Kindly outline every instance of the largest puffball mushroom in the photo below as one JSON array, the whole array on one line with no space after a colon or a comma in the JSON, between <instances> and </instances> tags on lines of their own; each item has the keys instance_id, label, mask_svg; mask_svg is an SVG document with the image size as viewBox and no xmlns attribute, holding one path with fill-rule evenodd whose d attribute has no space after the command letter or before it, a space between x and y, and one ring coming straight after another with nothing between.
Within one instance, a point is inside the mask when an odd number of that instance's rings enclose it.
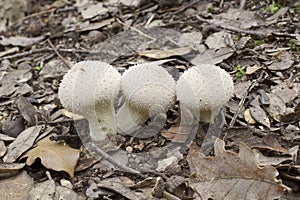
<instances>
[{"instance_id":1,"label":"largest puffball mushroom","mask_svg":"<svg viewBox=\"0 0 300 200\"><path fill-rule=\"evenodd\" d=\"M123 73L121 81L121 91L125 100L124 104L122 106L119 110L117 114L117 122L119 131L125 133L130 133L135 130L139 128L142 124L146 122L148 118L156 115L160 113L165 113L169 109L170 109L175 102L176 98L175 97L176 93L175 88L175 82L171 75L162 67L154 63L148 63L144 64L139 64L131 67Z\"/></svg>"},{"instance_id":2,"label":"largest puffball mushroom","mask_svg":"<svg viewBox=\"0 0 300 200\"><path fill-rule=\"evenodd\" d=\"M200 64L202 65L195 66L189 69L182 74L177 82L176 87L176 94L182 108L189 109L198 120L204 122L211 122L218 113L221 107L225 105L233 95L234 89L233 81L229 74L224 70L214 65L208 64Z\"/></svg>"},{"instance_id":3,"label":"largest puffball mushroom","mask_svg":"<svg viewBox=\"0 0 300 200\"><path fill-rule=\"evenodd\" d=\"M90 134L91 138L96 141L102 141L109 134L115 134L117 131L114 104L119 94L121 74L109 64L98 61L83 61L74 65L64 76L59 88L58 96L63 106L67 110L85 117L89 121Z\"/></svg>"}]
</instances>

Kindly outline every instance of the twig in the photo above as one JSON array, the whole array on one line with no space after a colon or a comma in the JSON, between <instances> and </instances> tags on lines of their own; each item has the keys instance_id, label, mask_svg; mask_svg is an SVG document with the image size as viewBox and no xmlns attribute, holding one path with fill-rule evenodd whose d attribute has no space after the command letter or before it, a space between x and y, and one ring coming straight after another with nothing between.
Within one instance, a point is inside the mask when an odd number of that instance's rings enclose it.
<instances>
[{"instance_id":1,"label":"twig","mask_svg":"<svg viewBox=\"0 0 300 200\"><path fill-rule=\"evenodd\" d=\"M248 34L251 35L255 35L261 37L265 37L266 35L265 33L256 31L246 30L230 26L226 26L226 25L220 23L216 23L216 21L214 20L208 20L201 17L197 15L196 14L196 19L201 22L205 22L212 25L216 26L216 27L231 31L235 32Z\"/></svg>"},{"instance_id":2,"label":"twig","mask_svg":"<svg viewBox=\"0 0 300 200\"><path fill-rule=\"evenodd\" d=\"M53 44L48 38L47 41L57 55L68 68L71 68L70 64L66 61L56 49Z\"/></svg>"},{"instance_id":3,"label":"twig","mask_svg":"<svg viewBox=\"0 0 300 200\"><path fill-rule=\"evenodd\" d=\"M143 177L144 179L144 175L138 171L121 164L121 163L116 162L115 159L101 149L96 145L92 143L89 143L88 145L89 149L93 152L95 152L105 159L106 160L111 163L116 167L123 171L131 173L140 177Z\"/></svg>"},{"instance_id":4,"label":"twig","mask_svg":"<svg viewBox=\"0 0 300 200\"><path fill-rule=\"evenodd\" d=\"M255 82L253 81L249 86L247 89L246 93L243 96L239 103L238 108L234 115L229 124L229 128L232 128L237 118L237 117L239 114L243 105L244 105L244 103L248 95L248 94L251 90L252 89Z\"/></svg>"},{"instance_id":5,"label":"twig","mask_svg":"<svg viewBox=\"0 0 300 200\"><path fill-rule=\"evenodd\" d=\"M195 0L186 5L181 7L181 8L174 12L174 14L178 14L184 11L195 4L201 0Z\"/></svg>"},{"instance_id":6,"label":"twig","mask_svg":"<svg viewBox=\"0 0 300 200\"><path fill-rule=\"evenodd\" d=\"M157 39L144 33L138 29L123 22L118 18L116 18L117 22L124 26L126 26L128 28L133 30L146 37L150 39L155 41Z\"/></svg>"}]
</instances>

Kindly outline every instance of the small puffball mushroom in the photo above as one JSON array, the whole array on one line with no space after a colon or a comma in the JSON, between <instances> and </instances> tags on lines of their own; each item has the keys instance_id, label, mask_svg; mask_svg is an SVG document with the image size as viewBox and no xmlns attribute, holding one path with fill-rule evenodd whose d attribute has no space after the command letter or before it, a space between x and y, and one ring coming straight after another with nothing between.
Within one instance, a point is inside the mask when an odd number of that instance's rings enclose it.
<instances>
[{"instance_id":1,"label":"small puffball mushroom","mask_svg":"<svg viewBox=\"0 0 300 200\"><path fill-rule=\"evenodd\" d=\"M176 94L182 108L189 109L198 120L204 122L211 122L215 116L216 116L220 109L222 107L226 104L233 95L234 89L233 81L229 74L224 70L214 65L208 64L202 64L193 67L189 69L182 74L177 82L176 87Z\"/></svg>"},{"instance_id":2,"label":"small puffball mushroom","mask_svg":"<svg viewBox=\"0 0 300 200\"><path fill-rule=\"evenodd\" d=\"M170 74L162 67L155 63L147 63L143 64L139 64L131 67L123 73L121 80L121 91L125 100L123 104L117 113L117 123L119 131L125 133L130 133L140 127L150 117L152 117L160 113L165 113L169 109L170 109L175 102L176 91L175 90L176 85L174 80Z\"/></svg>"},{"instance_id":3,"label":"small puffball mushroom","mask_svg":"<svg viewBox=\"0 0 300 200\"><path fill-rule=\"evenodd\" d=\"M114 104L119 95L121 74L109 64L99 61L82 61L75 64L64 76L59 88L58 96L63 106L67 110L85 117L89 122L90 135L93 140L97 141L101 141L106 138L107 134L114 134L117 132L116 121L116 115L114 107Z\"/></svg>"}]
</instances>

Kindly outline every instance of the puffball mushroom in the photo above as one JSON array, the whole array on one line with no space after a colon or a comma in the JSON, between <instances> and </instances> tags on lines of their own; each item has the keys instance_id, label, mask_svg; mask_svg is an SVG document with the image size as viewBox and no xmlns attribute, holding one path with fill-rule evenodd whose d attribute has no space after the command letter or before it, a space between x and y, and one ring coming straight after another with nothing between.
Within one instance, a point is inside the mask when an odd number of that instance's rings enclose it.
<instances>
[{"instance_id":1,"label":"puffball mushroom","mask_svg":"<svg viewBox=\"0 0 300 200\"><path fill-rule=\"evenodd\" d=\"M226 104L233 95L234 89L233 81L229 74L224 70L214 65L208 64L202 64L193 67L185 71L180 77L177 82L176 87L176 91L177 97L180 103L180 106L189 109L198 120L204 122L211 122L215 116L216 116L220 109L222 107Z\"/></svg>"},{"instance_id":2,"label":"puffball mushroom","mask_svg":"<svg viewBox=\"0 0 300 200\"><path fill-rule=\"evenodd\" d=\"M64 76L59 88L58 96L64 108L67 110L85 117L89 122L90 134L91 138L96 141L102 141L109 134L114 134L117 132L116 119L114 104L119 95L121 74L109 64L99 61L82 61L75 64Z\"/></svg>"},{"instance_id":3,"label":"puffball mushroom","mask_svg":"<svg viewBox=\"0 0 300 200\"><path fill-rule=\"evenodd\" d=\"M160 113L165 113L175 102L176 91L175 90L176 85L174 80L170 74L162 67L155 63L147 63L143 64L138 64L131 67L123 73L121 80L121 91L125 100L123 104L117 113L117 122L119 131L125 133L130 133L140 127L144 123L146 122L148 118L156 115Z\"/></svg>"}]
</instances>

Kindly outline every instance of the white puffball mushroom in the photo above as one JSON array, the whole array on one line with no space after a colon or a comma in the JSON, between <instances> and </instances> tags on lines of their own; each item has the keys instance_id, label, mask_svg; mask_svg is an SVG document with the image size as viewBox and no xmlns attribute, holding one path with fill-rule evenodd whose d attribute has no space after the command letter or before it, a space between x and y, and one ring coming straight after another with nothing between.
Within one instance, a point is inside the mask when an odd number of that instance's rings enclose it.
<instances>
[{"instance_id":1,"label":"white puffball mushroom","mask_svg":"<svg viewBox=\"0 0 300 200\"><path fill-rule=\"evenodd\" d=\"M106 138L107 134L114 134L117 132L116 119L114 104L119 95L121 74L109 64L99 61L82 61L75 64L64 76L59 88L58 96L64 108L67 110L80 115L87 119L89 122L90 135L93 140L97 141L101 141Z\"/></svg>"},{"instance_id":2,"label":"white puffball mushroom","mask_svg":"<svg viewBox=\"0 0 300 200\"><path fill-rule=\"evenodd\" d=\"M170 74L162 67L155 63L146 63L144 64L138 64L131 67L123 73L121 80L121 89L123 96L125 100L123 104L117 113L117 123L119 131L125 133L130 133L140 127L144 123L146 122L148 118L156 115L160 113L164 113L174 105L176 98L176 85L174 80Z\"/></svg>"},{"instance_id":3,"label":"white puffball mushroom","mask_svg":"<svg viewBox=\"0 0 300 200\"><path fill-rule=\"evenodd\" d=\"M230 99L233 95L234 89L233 81L229 74L224 70L214 65L210 64L201 64L196 66L192 67L184 72L180 77L176 85L176 94L182 108L189 109L198 120L204 122L211 122L216 115L219 111Z\"/></svg>"}]
</instances>

